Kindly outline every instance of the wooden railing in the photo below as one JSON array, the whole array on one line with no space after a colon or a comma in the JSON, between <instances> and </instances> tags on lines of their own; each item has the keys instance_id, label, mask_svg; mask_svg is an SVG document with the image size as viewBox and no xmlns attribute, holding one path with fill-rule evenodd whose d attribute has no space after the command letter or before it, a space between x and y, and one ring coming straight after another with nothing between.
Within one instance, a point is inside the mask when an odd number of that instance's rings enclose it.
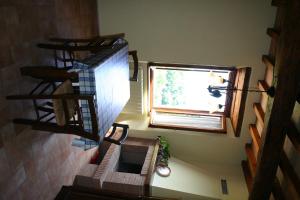
<instances>
[{"instance_id":1,"label":"wooden railing","mask_svg":"<svg viewBox=\"0 0 300 200\"><path fill-rule=\"evenodd\" d=\"M265 90L271 86L275 86L276 89L274 98L269 97L262 93L260 102L255 103L253 107L256 117L256 123L249 126L249 130L252 140L245 148L247 157L247 160L242 161L242 166L249 192L249 200L286 199L300 199L300 180L298 175L295 170L295 167L289 158L283 147L284 141L289 139L295 151L300 153L300 134L295 125L291 122L291 118L296 100L299 95L300 73L300 5L298 0L273 0L272 5L277 7L277 14L275 23L273 28L268 28L267 33L271 38L271 43L268 55L263 55L262 60L266 67L264 80L258 81L258 89ZM291 195L286 188L283 191L283 186L287 181L295 192Z\"/></svg>"}]
</instances>

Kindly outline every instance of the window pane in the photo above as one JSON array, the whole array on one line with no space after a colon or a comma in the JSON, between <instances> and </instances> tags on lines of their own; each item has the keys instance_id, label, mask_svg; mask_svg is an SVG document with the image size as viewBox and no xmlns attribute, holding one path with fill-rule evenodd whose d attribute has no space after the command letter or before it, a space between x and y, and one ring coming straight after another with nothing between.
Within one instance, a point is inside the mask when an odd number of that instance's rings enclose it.
<instances>
[{"instance_id":1,"label":"window pane","mask_svg":"<svg viewBox=\"0 0 300 200\"><path fill-rule=\"evenodd\" d=\"M161 69L154 69L153 86L153 106L155 107L170 108L185 109L207 111L211 110L211 107L218 104L225 105L226 93L219 98L211 97L207 89L211 82L211 79L209 75L210 71L208 70L183 70ZM214 70L215 74L224 78L228 80L230 71L220 70ZM228 82L217 86L227 86ZM219 111L224 111L224 106L223 108Z\"/></svg>"}]
</instances>

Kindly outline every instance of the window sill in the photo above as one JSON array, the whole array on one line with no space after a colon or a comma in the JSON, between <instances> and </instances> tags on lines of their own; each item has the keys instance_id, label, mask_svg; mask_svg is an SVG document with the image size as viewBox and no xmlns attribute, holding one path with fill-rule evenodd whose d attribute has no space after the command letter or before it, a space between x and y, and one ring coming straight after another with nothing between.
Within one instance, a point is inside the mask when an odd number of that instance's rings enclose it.
<instances>
[{"instance_id":1,"label":"window sill","mask_svg":"<svg viewBox=\"0 0 300 200\"><path fill-rule=\"evenodd\" d=\"M173 126L168 125L158 124L153 124L149 123L148 127L151 128L157 128L166 129L179 130L188 131L201 132L205 132L219 134L227 134L227 132L226 128L222 129L218 129L214 130L215 129L205 129L189 127L181 126L171 125Z\"/></svg>"},{"instance_id":2,"label":"window sill","mask_svg":"<svg viewBox=\"0 0 300 200\"><path fill-rule=\"evenodd\" d=\"M226 121L226 117L221 114L213 115L205 113L188 113L170 112L154 110L150 114L150 118L149 122L148 127L154 128L158 128L189 131L201 132L205 132L223 134L227 134Z\"/></svg>"},{"instance_id":3,"label":"window sill","mask_svg":"<svg viewBox=\"0 0 300 200\"><path fill-rule=\"evenodd\" d=\"M168 133L172 132L172 134L188 135L201 136L209 136L226 137L235 138L234 135L232 127L229 118L226 118L227 125L225 131L228 133L224 134L214 134L213 132L199 131L190 130L190 131L183 130L177 129L170 129L155 127L149 127L150 117L144 114L145 115L139 115L126 113L122 113L115 122L128 124L130 128L129 134L134 137L139 137L140 133L144 132L148 132L155 135L164 133Z\"/></svg>"}]
</instances>

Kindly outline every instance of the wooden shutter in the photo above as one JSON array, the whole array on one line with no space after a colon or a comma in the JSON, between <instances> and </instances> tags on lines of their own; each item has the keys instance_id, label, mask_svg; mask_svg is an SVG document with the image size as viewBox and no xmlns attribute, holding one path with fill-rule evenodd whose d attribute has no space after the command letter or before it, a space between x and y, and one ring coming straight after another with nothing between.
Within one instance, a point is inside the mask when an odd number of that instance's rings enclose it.
<instances>
[{"instance_id":1,"label":"wooden shutter","mask_svg":"<svg viewBox=\"0 0 300 200\"><path fill-rule=\"evenodd\" d=\"M231 121L235 136L238 137L240 136L244 113L246 101L247 93L246 91L238 91L238 90L233 92L230 116ZM251 72L251 68L247 67L243 68L241 68L237 69L237 71L234 86L235 88L243 90L248 89L249 81Z\"/></svg>"}]
</instances>

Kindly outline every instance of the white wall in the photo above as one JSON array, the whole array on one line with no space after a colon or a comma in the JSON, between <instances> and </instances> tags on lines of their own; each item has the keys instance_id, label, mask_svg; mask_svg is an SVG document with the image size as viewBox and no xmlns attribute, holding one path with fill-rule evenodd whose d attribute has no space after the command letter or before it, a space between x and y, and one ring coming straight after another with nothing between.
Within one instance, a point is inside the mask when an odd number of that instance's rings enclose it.
<instances>
[{"instance_id":1,"label":"white wall","mask_svg":"<svg viewBox=\"0 0 300 200\"><path fill-rule=\"evenodd\" d=\"M130 49L137 49L140 60L150 61L171 62L198 64L235 66L247 66L252 67L252 73L250 85L255 86L258 79L262 79L264 74L265 67L261 61L261 56L268 52L270 40L266 33L266 27L272 27L275 17L275 8L271 6L271 1L250 0L125 0L98 0L98 5L100 29L101 34L108 34L121 32L125 32L127 41L129 41ZM185 143L185 148L187 152L194 152L191 156L198 155L200 161L206 152L214 151L214 155L221 155L217 158L210 156L205 157L205 162L219 163L240 164L240 160L244 157L244 143L249 139L248 128L249 123L254 123L254 113L252 107L253 102L258 97L252 93L248 97L241 137L237 138L227 137L227 139L222 137L217 137L213 134L205 134L201 137L189 138L199 145L195 146ZM179 144L181 139L178 135L178 142L175 138L174 144ZM200 150L205 152L199 154Z\"/></svg>"},{"instance_id":2,"label":"white wall","mask_svg":"<svg viewBox=\"0 0 300 200\"><path fill-rule=\"evenodd\" d=\"M137 49L139 54L140 60L187 63L221 65L243 65L253 67L259 72L261 79L263 76L264 67L261 61L261 55L266 53L270 42L268 37L265 33L267 27L273 26L275 8L270 6L270 1L251 0L157 0L99 0L99 11L101 34L105 34L121 32L125 32L131 49Z\"/></svg>"},{"instance_id":3,"label":"white wall","mask_svg":"<svg viewBox=\"0 0 300 200\"><path fill-rule=\"evenodd\" d=\"M169 161L169 166L171 170L171 174L167 177L162 177L155 173L153 178L152 187L152 196L168 197L179 198L185 200L217 200L221 199L220 181L218 176L206 170L187 163L172 157Z\"/></svg>"},{"instance_id":4,"label":"white wall","mask_svg":"<svg viewBox=\"0 0 300 200\"><path fill-rule=\"evenodd\" d=\"M172 157L169 162L169 166L171 169L171 173L169 177L161 177L155 173L153 180L152 187L152 195L156 196L180 198L184 200L210 200L214 199L231 200L246 200L248 197L247 187L245 181L240 177L243 177L243 173L240 166L229 166L201 165L196 164L192 165ZM227 182L228 190L228 194L222 194L221 183L220 179L225 179Z\"/></svg>"}]
</instances>

